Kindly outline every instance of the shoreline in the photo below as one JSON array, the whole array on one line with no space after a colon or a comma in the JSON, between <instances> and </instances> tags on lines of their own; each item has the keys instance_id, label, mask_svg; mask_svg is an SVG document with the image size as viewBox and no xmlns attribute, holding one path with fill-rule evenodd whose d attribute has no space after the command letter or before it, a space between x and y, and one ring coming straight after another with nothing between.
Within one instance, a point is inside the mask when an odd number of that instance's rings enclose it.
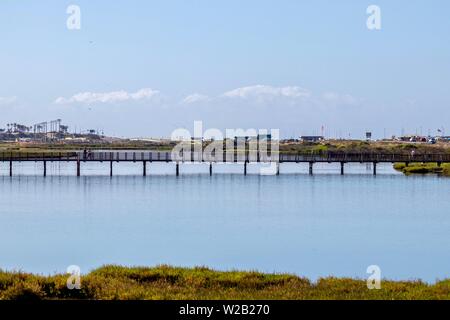
<instances>
[{"instance_id":1,"label":"shoreline","mask_svg":"<svg viewBox=\"0 0 450 320\"><path fill-rule=\"evenodd\" d=\"M215 300L222 299L245 300L259 299L286 300L323 300L331 299L348 300L363 299L400 300L412 300L435 299L450 300L450 279L439 280L432 285L419 280L401 281L381 280L381 289L368 290L366 280L361 279L326 277L313 282L306 278L288 274L261 273L254 271L216 271L205 267L185 268L163 265L155 267L125 267L113 265L107 265L80 276L80 289L68 290L67 284L70 274L41 275L19 272L0 271L0 299L11 300L38 300L45 299L130 300Z\"/></svg>"},{"instance_id":2,"label":"shoreline","mask_svg":"<svg viewBox=\"0 0 450 320\"><path fill-rule=\"evenodd\" d=\"M450 163L443 163L439 165L436 163L411 163L407 165L404 163L395 163L393 166L394 169L406 175L419 175L434 174L440 176L446 177L450 177Z\"/></svg>"}]
</instances>

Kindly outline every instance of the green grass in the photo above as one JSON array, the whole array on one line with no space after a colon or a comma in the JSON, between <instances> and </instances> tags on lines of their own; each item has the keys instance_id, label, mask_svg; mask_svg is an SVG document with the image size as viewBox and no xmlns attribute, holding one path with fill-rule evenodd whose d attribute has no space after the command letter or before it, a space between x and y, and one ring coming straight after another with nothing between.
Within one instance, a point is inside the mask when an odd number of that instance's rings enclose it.
<instances>
[{"instance_id":1,"label":"green grass","mask_svg":"<svg viewBox=\"0 0 450 320\"><path fill-rule=\"evenodd\" d=\"M322 154L328 152L365 153L363 152L397 153L409 154L413 149L416 154L427 153L450 153L450 143L438 143L434 145L423 143L395 142L383 141L373 141L369 142L365 141L349 140L329 140L318 142L282 142L279 147L281 153L293 154L310 153ZM0 151L40 152L47 151L82 150L86 148L92 150L100 149L121 150L151 150L170 151L176 144L176 142L164 141L141 141L119 140L114 142L96 141L81 143L68 141L43 143L34 143L0 142ZM205 147L209 142L204 142Z\"/></svg>"},{"instance_id":2,"label":"green grass","mask_svg":"<svg viewBox=\"0 0 450 320\"><path fill-rule=\"evenodd\" d=\"M382 281L382 288L378 290L368 290L364 280L341 278L323 278L314 283L307 279L287 274L266 274L255 272L243 272L239 271L221 272L205 268L178 268L166 266L160 266L152 268L136 267L130 268L110 265L99 268L81 277L81 290L68 290L66 284L68 275L42 276L24 273L10 272L0 272L0 299L7 299L108 299L167 299L171 300L188 299L281 299L285 300L312 299L444 299L450 299L450 280L440 281L432 285L427 284L420 281Z\"/></svg>"},{"instance_id":3,"label":"green grass","mask_svg":"<svg viewBox=\"0 0 450 320\"><path fill-rule=\"evenodd\" d=\"M421 143L422 144L402 142L373 141L339 140L328 140L314 143L308 142L297 142L285 143L280 145L280 153L314 153L335 152L358 153L383 153L390 154L394 153L399 154L410 154L413 149L417 155L421 154L444 153L450 153L450 143L439 143L434 145Z\"/></svg>"},{"instance_id":4,"label":"green grass","mask_svg":"<svg viewBox=\"0 0 450 320\"><path fill-rule=\"evenodd\" d=\"M411 163L407 165L404 163L394 163L394 169L402 172L407 175L414 174L438 174L444 176L450 176L450 163L445 163L440 165L440 166L436 163Z\"/></svg>"}]
</instances>

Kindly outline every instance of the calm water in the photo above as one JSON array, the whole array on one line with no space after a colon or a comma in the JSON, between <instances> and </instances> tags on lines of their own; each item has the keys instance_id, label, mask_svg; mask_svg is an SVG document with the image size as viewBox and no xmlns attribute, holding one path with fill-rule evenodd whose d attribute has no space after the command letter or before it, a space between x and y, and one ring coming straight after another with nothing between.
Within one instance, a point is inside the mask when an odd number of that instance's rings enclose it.
<instances>
[{"instance_id":1,"label":"calm water","mask_svg":"<svg viewBox=\"0 0 450 320\"><path fill-rule=\"evenodd\" d=\"M103 264L140 265L154 265L164 263L183 266L205 265L218 269L254 269L270 272L290 272L316 279L322 275L365 277L367 265L380 265L383 277L394 279L420 278L430 282L450 276L450 180L431 176L421 177L405 177L394 172L389 165L380 166L376 177L371 175L371 168L364 165L349 165L346 169L349 174L340 177L338 165L320 165L315 168L316 176L307 176L307 165L282 165L280 176L217 174L211 177L202 173L209 171L207 166L182 166L182 173L192 173L175 178L173 165L148 165L148 173L155 174L145 178L140 176L142 168L139 164L115 164L115 177L109 178L109 164L83 164L82 174L93 176L76 178L74 164L50 164L47 178L41 177L42 164L31 163L14 166L15 177L9 179L7 164L0 163L0 268L45 273L64 272L67 266L76 264L85 272ZM240 172L242 167L235 165L214 167L215 172ZM124 176L125 172L135 176Z\"/></svg>"}]
</instances>

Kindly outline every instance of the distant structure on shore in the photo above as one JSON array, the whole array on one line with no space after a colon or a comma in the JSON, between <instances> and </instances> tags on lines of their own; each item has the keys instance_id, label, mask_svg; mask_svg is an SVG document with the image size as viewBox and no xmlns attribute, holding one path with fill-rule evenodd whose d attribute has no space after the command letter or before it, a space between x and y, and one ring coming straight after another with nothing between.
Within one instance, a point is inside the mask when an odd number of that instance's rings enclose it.
<instances>
[{"instance_id":1,"label":"distant structure on shore","mask_svg":"<svg viewBox=\"0 0 450 320\"><path fill-rule=\"evenodd\" d=\"M39 143L91 143L106 142L108 143L120 141L125 142L144 142L156 144L167 144L174 143L176 140L169 138L121 138L104 136L104 133L94 129L90 129L78 132L69 132L69 126L64 124L61 119L57 119L49 121L37 123L30 126L19 123L10 123L6 124L6 128L0 128L0 142ZM378 141L389 142L425 143L434 144L438 142L450 143L450 136L445 136L444 128L439 129L436 135L405 135L403 131L401 136L393 136L389 138L378 139L374 139L372 131L365 131L364 137L360 139L355 138L351 139L349 134L349 139L333 137L324 137L324 126L321 130L322 135L302 135L298 137L285 138L280 140L281 143L319 143L336 140L343 141L359 141L376 142ZM271 142L272 138L272 134L257 134L252 136L235 136L234 140L243 140L247 142L254 140ZM193 143L198 142L202 143L208 141L201 137L192 137L188 139ZM183 140L180 136L179 141Z\"/></svg>"},{"instance_id":2,"label":"distant structure on shore","mask_svg":"<svg viewBox=\"0 0 450 320\"><path fill-rule=\"evenodd\" d=\"M301 136L300 139L303 142L319 142L325 140L324 136Z\"/></svg>"},{"instance_id":3,"label":"distant structure on shore","mask_svg":"<svg viewBox=\"0 0 450 320\"><path fill-rule=\"evenodd\" d=\"M62 124L62 119L58 119L39 123L29 126L18 123L8 123L5 128L0 128L0 141L7 142L59 142L63 141L72 142L89 142L101 140L104 136L95 130L92 129L85 132L75 133L69 133L69 126Z\"/></svg>"}]
</instances>

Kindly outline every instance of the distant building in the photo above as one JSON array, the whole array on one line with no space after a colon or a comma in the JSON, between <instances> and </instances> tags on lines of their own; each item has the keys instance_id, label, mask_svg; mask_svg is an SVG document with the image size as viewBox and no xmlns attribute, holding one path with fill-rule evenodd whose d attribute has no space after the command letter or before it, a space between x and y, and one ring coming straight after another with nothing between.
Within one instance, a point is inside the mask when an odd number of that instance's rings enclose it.
<instances>
[{"instance_id":1,"label":"distant building","mask_svg":"<svg viewBox=\"0 0 450 320\"><path fill-rule=\"evenodd\" d=\"M398 137L399 142L400 141L407 142L428 142L429 138L424 136L408 135L409 136L404 136Z\"/></svg>"},{"instance_id":2,"label":"distant building","mask_svg":"<svg viewBox=\"0 0 450 320\"><path fill-rule=\"evenodd\" d=\"M258 134L257 136L257 140L260 141L271 141L272 139L272 135L270 134Z\"/></svg>"},{"instance_id":3,"label":"distant building","mask_svg":"<svg viewBox=\"0 0 450 320\"><path fill-rule=\"evenodd\" d=\"M17 137L16 142L30 142L33 140L30 138L18 138Z\"/></svg>"},{"instance_id":4,"label":"distant building","mask_svg":"<svg viewBox=\"0 0 450 320\"><path fill-rule=\"evenodd\" d=\"M67 134L68 132L68 126L66 125L60 125L59 127L59 131L60 133Z\"/></svg>"},{"instance_id":5,"label":"distant building","mask_svg":"<svg viewBox=\"0 0 450 320\"><path fill-rule=\"evenodd\" d=\"M324 140L324 136L302 136L300 137L301 141L306 142L317 142L322 141Z\"/></svg>"}]
</instances>

